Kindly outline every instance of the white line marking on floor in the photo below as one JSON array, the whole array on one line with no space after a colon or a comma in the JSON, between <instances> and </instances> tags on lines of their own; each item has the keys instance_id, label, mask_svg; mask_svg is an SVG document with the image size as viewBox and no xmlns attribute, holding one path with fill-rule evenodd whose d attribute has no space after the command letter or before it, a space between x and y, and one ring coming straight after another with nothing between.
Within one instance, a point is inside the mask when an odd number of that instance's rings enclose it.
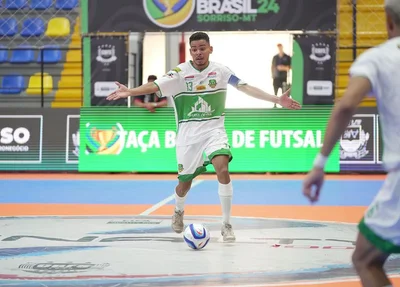
<instances>
[{"instance_id":1,"label":"white line marking on floor","mask_svg":"<svg viewBox=\"0 0 400 287\"><path fill-rule=\"evenodd\" d=\"M165 205L171 201L175 199L175 192L170 196L157 203L148 209L141 213L139 214L142 215L148 215ZM192 182L191 190L198 185L204 181L202 180L196 180ZM190 190L189 193L191 192Z\"/></svg>"}]
</instances>

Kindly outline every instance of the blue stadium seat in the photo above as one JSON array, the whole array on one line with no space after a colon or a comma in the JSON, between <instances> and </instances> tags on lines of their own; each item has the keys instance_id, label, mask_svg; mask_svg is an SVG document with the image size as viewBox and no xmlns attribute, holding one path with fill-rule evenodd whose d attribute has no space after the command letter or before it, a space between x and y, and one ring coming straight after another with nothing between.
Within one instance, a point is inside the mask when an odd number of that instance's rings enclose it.
<instances>
[{"instance_id":1,"label":"blue stadium seat","mask_svg":"<svg viewBox=\"0 0 400 287\"><path fill-rule=\"evenodd\" d=\"M43 34L45 30L45 26L43 20L40 18L29 18L23 22L23 27L21 32L20 35L24 37L39 36Z\"/></svg>"},{"instance_id":2,"label":"blue stadium seat","mask_svg":"<svg viewBox=\"0 0 400 287\"><path fill-rule=\"evenodd\" d=\"M23 76L21 75L6 75L3 77L2 84L0 90L1 95L2 94L18 94L22 92L25 88L25 81Z\"/></svg>"},{"instance_id":3,"label":"blue stadium seat","mask_svg":"<svg viewBox=\"0 0 400 287\"><path fill-rule=\"evenodd\" d=\"M10 63L20 64L25 63L29 63L34 61L34 52L31 48L31 46L25 45L21 45L16 48L21 48L13 50L10 60Z\"/></svg>"},{"instance_id":4,"label":"blue stadium seat","mask_svg":"<svg viewBox=\"0 0 400 287\"><path fill-rule=\"evenodd\" d=\"M0 19L0 36L6 36L11 37L15 35L18 31L18 24L16 19L14 18L4 18Z\"/></svg>"},{"instance_id":5,"label":"blue stadium seat","mask_svg":"<svg viewBox=\"0 0 400 287\"><path fill-rule=\"evenodd\" d=\"M44 46L43 52L41 52L40 51L38 57L37 62L39 62L39 64L42 60L42 53L43 53L43 62L46 63L59 63L57 62L61 61L61 51L60 51L58 46L54 45L46 45L48 46Z\"/></svg>"},{"instance_id":6,"label":"blue stadium seat","mask_svg":"<svg viewBox=\"0 0 400 287\"><path fill-rule=\"evenodd\" d=\"M36 10L45 10L50 8L52 4L52 0L31 0L30 8Z\"/></svg>"},{"instance_id":7,"label":"blue stadium seat","mask_svg":"<svg viewBox=\"0 0 400 287\"><path fill-rule=\"evenodd\" d=\"M0 63L4 63L8 61L8 50L5 46L1 45L0 46Z\"/></svg>"},{"instance_id":8,"label":"blue stadium seat","mask_svg":"<svg viewBox=\"0 0 400 287\"><path fill-rule=\"evenodd\" d=\"M22 9L26 7L27 7L27 0L6 0L6 9L11 10L17 10Z\"/></svg>"},{"instance_id":9,"label":"blue stadium seat","mask_svg":"<svg viewBox=\"0 0 400 287\"><path fill-rule=\"evenodd\" d=\"M56 0L55 7L57 9L67 10L71 10L77 7L78 5L78 0Z\"/></svg>"}]
</instances>

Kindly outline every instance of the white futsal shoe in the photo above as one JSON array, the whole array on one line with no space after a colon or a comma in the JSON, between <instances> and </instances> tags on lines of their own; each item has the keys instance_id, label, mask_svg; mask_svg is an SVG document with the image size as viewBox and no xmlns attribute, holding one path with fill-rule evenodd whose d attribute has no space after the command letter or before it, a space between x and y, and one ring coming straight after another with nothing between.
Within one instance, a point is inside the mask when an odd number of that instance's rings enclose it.
<instances>
[{"instance_id":1,"label":"white futsal shoe","mask_svg":"<svg viewBox=\"0 0 400 287\"><path fill-rule=\"evenodd\" d=\"M232 225L228 223L224 222L223 223L221 230L221 234L223 237L223 241L226 242L233 242L237 239L236 238L233 231Z\"/></svg>"},{"instance_id":2,"label":"white futsal shoe","mask_svg":"<svg viewBox=\"0 0 400 287\"><path fill-rule=\"evenodd\" d=\"M171 225L173 230L177 233L182 233L183 229L184 229L184 225L183 221L184 211L181 211L175 210L173 215L172 218L172 225Z\"/></svg>"}]
</instances>

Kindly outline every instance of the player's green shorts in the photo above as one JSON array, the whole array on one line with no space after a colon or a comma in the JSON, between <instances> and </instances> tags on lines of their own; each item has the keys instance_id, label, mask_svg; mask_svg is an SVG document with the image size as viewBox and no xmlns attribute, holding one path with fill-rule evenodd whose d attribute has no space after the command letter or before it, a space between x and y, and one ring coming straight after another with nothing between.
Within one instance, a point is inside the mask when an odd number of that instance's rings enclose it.
<instances>
[{"instance_id":1,"label":"player's green shorts","mask_svg":"<svg viewBox=\"0 0 400 287\"><path fill-rule=\"evenodd\" d=\"M203 141L193 144L185 146L177 146L176 151L178 166L178 180L184 182L192 180L197 176L205 172L206 172L206 167L216 155L228 155L231 162L232 156L226 133L219 133L209 137L207 140ZM205 154L206 159L203 158Z\"/></svg>"},{"instance_id":2,"label":"player's green shorts","mask_svg":"<svg viewBox=\"0 0 400 287\"><path fill-rule=\"evenodd\" d=\"M400 253L400 170L389 173L382 187L369 207L359 224L359 231L376 247L386 253Z\"/></svg>"}]
</instances>

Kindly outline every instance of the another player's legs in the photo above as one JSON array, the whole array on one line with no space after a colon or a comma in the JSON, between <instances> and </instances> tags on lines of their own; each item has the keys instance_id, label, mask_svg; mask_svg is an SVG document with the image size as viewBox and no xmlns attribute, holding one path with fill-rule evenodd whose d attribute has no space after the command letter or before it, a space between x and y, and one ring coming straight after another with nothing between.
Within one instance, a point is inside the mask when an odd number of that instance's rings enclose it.
<instances>
[{"instance_id":1,"label":"another player's legs","mask_svg":"<svg viewBox=\"0 0 400 287\"><path fill-rule=\"evenodd\" d=\"M400 170L389 172L387 177L382 187L369 207L359 225L359 233L356 243L356 248L352 257L353 264L359 276L364 287L375 287L392 286L383 268L386 261L390 254L395 253L400 253Z\"/></svg>"},{"instance_id":2,"label":"another player's legs","mask_svg":"<svg viewBox=\"0 0 400 287\"><path fill-rule=\"evenodd\" d=\"M356 248L353 254L352 258L353 264L362 283L363 287L376 287L391 286L391 283L386 274L383 268L384 264L386 260L390 254L384 253L378 249L373 245L365 238L363 234L359 234L356 243Z\"/></svg>"}]
</instances>

